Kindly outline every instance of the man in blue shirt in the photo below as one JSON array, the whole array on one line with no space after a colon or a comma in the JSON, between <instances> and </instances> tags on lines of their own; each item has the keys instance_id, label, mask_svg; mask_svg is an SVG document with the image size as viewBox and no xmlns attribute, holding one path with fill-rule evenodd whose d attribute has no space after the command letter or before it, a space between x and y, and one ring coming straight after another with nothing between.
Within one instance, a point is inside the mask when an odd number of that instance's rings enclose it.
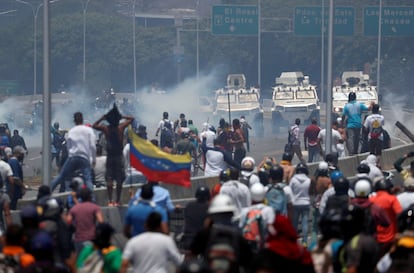
<instances>
[{"instance_id":1,"label":"man in blue shirt","mask_svg":"<svg viewBox=\"0 0 414 273\"><path fill-rule=\"evenodd\" d=\"M163 208L168 212L172 212L175 208L175 207L171 199L169 191L159 185L159 182L155 181L148 181L148 184L152 185L153 190L154 194L152 201L157 205ZM141 187L140 189L138 189L135 195L131 200L129 203L131 205L135 200L139 199L142 191Z\"/></svg>"},{"instance_id":2,"label":"man in blue shirt","mask_svg":"<svg viewBox=\"0 0 414 273\"><path fill-rule=\"evenodd\" d=\"M362 125L362 112L366 112L370 110L365 104L356 101L356 92L350 92L348 96L348 103L345 105L342 116L342 123L346 124L347 146L348 151L349 155L358 154L358 148Z\"/></svg>"},{"instance_id":3,"label":"man in blue shirt","mask_svg":"<svg viewBox=\"0 0 414 273\"><path fill-rule=\"evenodd\" d=\"M124 231L124 235L128 238L130 238L146 231L144 226L148 216L151 212L155 211L161 214L162 218L161 228L163 233L168 234L168 219L166 210L158 205L153 201L154 193L153 186L150 184L143 185L140 193L140 197L131 203L127 211L125 216Z\"/></svg>"}]
</instances>

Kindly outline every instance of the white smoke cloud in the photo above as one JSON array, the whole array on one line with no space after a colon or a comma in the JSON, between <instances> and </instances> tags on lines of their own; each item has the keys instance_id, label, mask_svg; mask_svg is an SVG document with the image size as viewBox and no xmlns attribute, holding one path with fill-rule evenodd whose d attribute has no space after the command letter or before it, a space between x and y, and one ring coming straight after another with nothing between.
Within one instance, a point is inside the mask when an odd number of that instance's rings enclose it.
<instances>
[{"instance_id":1,"label":"white smoke cloud","mask_svg":"<svg viewBox=\"0 0 414 273\"><path fill-rule=\"evenodd\" d=\"M192 119L196 127L201 128L202 123L208 121L213 123L213 112L212 107L201 107L199 102L200 96L209 97L211 103L214 96L213 91L217 86L217 76L213 73L206 75L201 75L198 80L195 78L190 78L177 85L166 89L165 94L151 93L147 91L151 88L143 88L137 92L137 97L131 93L120 93L116 94L116 102L120 109L121 113L125 114L120 106L124 97L128 98L129 102L133 104L135 114L132 114L139 122L147 127L148 136L150 139L155 137L155 131L164 111L169 112L169 117L172 121L178 119L180 113L185 113L187 120ZM92 105L96 98L94 95L88 95L88 91L78 87L70 87L63 93L56 93L52 94L51 117L51 127L55 121L60 123L60 129L67 130L74 126L73 119L73 114L79 111L83 113L84 119L84 123L93 123L109 110L112 106L97 109ZM36 102L42 101L42 95L35 96L24 96L8 98L0 104L0 122L8 122L11 132L17 128L25 139L28 147L40 147L42 142L42 125L38 123L32 130L29 130L30 122L33 121L32 111ZM42 114L40 114L38 121L42 123ZM224 86L225 82L219 85Z\"/></svg>"},{"instance_id":2,"label":"white smoke cloud","mask_svg":"<svg viewBox=\"0 0 414 273\"><path fill-rule=\"evenodd\" d=\"M406 136L395 124L398 121L408 128L414 134L414 123L412 123L412 113L408 112L407 113L406 102L410 100L409 96L402 95L398 96L391 92L384 92L383 98L382 100L385 104L382 110L382 114L384 115L385 119L385 128L388 132L392 138L398 139L404 142L411 142Z\"/></svg>"}]
</instances>

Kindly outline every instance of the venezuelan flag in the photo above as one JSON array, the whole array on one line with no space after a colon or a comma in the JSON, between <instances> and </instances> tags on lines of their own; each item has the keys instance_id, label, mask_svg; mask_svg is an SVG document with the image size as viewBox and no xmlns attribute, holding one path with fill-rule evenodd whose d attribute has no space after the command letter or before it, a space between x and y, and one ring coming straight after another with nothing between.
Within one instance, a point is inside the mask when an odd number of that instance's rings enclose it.
<instances>
[{"instance_id":1,"label":"venezuelan flag","mask_svg":"<svg viewBox=\"0 0 414 273\"><path fill-rule=\"evenodd\" d=\"M128 131L130 146L130 163L132 167L142 172L147 179L151 181L160 181L181 186L190 187L191 183L190 179L191 175L190 171L191 169L191 157L189 154L183 155L174 155L164 152L149 141L142 138L135 134L133 130L129 129Z\"/></svg>"}]
</instances>

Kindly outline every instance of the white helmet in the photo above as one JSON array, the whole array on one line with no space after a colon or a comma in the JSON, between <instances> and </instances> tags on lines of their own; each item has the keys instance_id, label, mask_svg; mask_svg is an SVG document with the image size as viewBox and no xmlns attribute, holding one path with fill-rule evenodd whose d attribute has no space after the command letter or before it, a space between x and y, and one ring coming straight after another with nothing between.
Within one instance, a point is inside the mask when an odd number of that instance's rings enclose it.
<instances>
[{"instance_id":1,"label":"white helmet","mask_svg":"<svg viewBox=\"0 0 414 273\"><path fill-rule=\"evenodd\" d=\"M356 182L354 190L355 190L355 195L358 197L368 197L371 192L371 184L368 180L364 179L361 179Z\"/></svg>"},{"instance_id":2,"label":"white helmet","mask_svg":"<svg viewBox=\"0 0 414 273\"><path fill-rule=\"evenodd\" d=\"M255 165L255 161L253 157L247 156L246 158L245 156L241 162L241 175L245 177L247 177L251 176L254 171Z\"/></svg>"},{"instance_id":3,"label":"white helmet","mask_svg":"<svg viewBox=\"0 0 414 273\"><path fill-rule=\"evenodd\" d=\"M328 163L325 161L321 161L318 165L318 170L328 170Z\"/></svg>"},{"instance_id":4,"label":"white helmet","mask_svg":"<svg viewBox=\"0 0 414 273\"><path fill-rule=\"evenodd\" d=\"M371 154L367 156L366 160L368 164L371 164L376 165L377 163L377 157L375 155Z\"/></svg>"},{"instance_id":5,"label":"white helmet","mask_svg":"<svg viewBox=\"0 0 414 273\"><path fill-rule=\"evenodd\" d=\"M208 213L210 214L221 213L232 212L232 213L236 212L237 209L233 201L230 196L224 194L220 194L213 198L213 199L208 209Z\"/></svg>"},{"instance_id":6,"label":"white helmet","mask_svg":"<svg viewBox=\"0 0 414 273\"><path fill-rule=\"evenodd\" d=\"M266 190L264 186L259 182L257 183L255 183L250 187L251 199L256 202L260 202L264 200L265 198Z\"/></svg>"},{"instance_id":7,"label":"white helmet","mask_svg":"<svg viewBox=\"0 0 414 273\"><path fill-rule=\"evenodd\" d=\"M253 158L249 156L246 157L245 156L241 162L241 165L242 169L249 170L253 170L255 166L255 162L254 158Z\"/></svg>"}]
</instances>

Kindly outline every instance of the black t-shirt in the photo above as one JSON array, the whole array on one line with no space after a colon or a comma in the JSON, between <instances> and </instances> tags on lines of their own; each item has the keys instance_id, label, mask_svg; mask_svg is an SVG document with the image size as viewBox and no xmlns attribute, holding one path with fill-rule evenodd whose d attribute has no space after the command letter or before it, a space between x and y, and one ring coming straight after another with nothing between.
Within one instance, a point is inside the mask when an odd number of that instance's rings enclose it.
<instances>
[{"instance_id":1,"label":"black t-shirt","mask_svg":"<svg viewBox=\"0 0 414 273\"><path fill-rule=\"evenodd\" d=\"M239 257L235 260L239 262L239 266L247 269L251 266L254 256L250 246L247 242L235 228L235 232L237 232L238 243L239 253ZM203 229L197 233L190 247L191 253L195 256L202 255L203 257L206 253L209 241L210 233L211 228L207 229ZM234 268L229 273L233 273L239 272L238 269Z\"/></svg>"},{"instance_id":2,"label":"black t-shirt","mask_svg":"<svg viewBox=\"0 0 414 273\"><path fill-rule=\"evenodd\" d=\"M207 212L209 204L206 202L202 202L195 201L188 203L184 210L184 221L185 223L184 228L184 232L183 243L185 248L188 248L194 237L203 227L205 219L207 218Z\"/></svg>"}]
</instances>

